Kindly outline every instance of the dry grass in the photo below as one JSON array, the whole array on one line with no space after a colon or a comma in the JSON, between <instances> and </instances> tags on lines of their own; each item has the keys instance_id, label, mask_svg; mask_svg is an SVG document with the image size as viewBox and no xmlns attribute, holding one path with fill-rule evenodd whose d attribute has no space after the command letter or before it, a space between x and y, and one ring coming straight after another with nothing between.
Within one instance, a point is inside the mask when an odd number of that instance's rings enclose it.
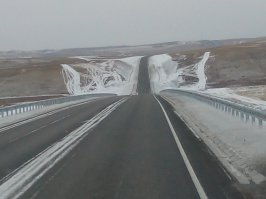
<instances>
[{"instance_id":1,"label":"dry grass","mask_svg":"<svg viewBox=\"0 0 266 199\"><path fill-rule=\"evenodd\" d=\"M247 86L266 85L266 39L261 39L263 40L235 45L234 45L198 50L185 51L179 54L187 55L187 60L180 66L194 64L199 61L199 57L203 55L205 51L210 51L212 56L215 56L207 62L207 67L206 74L208 78L207 81L207 85L212 88L224 87L241 86ZM175 52L169 54L173 57L177 56Z\"/></svg>"},{"instance_id":2,"label":"dry grass","mask_svg":"<svg viewBox=\"0 0 266 199\"><path fill-rule=\"evenodd\" d=\"M28 96L40 95L63 94L67 93L66 87L65 87L61 71L62 70L61 65L63 63L69 64L76 63L80 63L85 61L75 59L61 58L54 59L45 59L21 60L0 60L0 97Z\"/></svg>"},{"instance_id":3,"label":"dry grass","mask_svg":"<svg viewBox=\"0 0 266 199\"><path fill-rule=\"evenodd\" d=\"M249 87L246 87L232 88L236 94L248 97L262 100L266 101L266 86L253 86Z\"/></svg>"}]
</instances>

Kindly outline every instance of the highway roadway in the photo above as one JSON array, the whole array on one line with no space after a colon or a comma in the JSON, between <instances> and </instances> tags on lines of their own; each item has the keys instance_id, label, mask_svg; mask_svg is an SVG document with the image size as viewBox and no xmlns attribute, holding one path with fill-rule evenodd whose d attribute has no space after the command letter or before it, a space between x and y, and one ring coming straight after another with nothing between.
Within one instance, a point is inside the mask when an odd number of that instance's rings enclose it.
<instances>
[{"instance_id":1,"label":"highway roadway","mask_svg":"<svg viewBox=\"0 0 266 199\"><path fill-rule=\"evenodd\" d=\"M222 199L235 199L242 198L236 181L223 167L204 143L196 137L178 116L173 111L171 105L159 96L151 95L147 63L149 57L143 57L140 63L138 86L138 96L126 96L105 98L85 103L56 112L46 117L41 118L18 125L8 126L0 130L0 199L8 198L65 199L172 199L178 198L183 199L205 198Z\"/></svg>"}]
</instances>

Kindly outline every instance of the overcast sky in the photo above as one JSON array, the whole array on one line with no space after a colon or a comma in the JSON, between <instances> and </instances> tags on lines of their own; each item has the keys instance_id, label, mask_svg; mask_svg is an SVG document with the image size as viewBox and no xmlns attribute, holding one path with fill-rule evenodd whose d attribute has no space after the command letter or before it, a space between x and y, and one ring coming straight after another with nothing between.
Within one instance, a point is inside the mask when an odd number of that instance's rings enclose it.
<instances>
[{"instance_id":1,"label":"overcast sky","mask_svg":"<svg viewBox=\"0 0 266 199\"><path fill-rule=\"evenodd\" d=\"M152 43L168 41L233 38L266 36L266 0L0 0L0 50L20 49L24 50L41 49L51 49L81 47L86 47Z\"/></svg>"}]
</instances>

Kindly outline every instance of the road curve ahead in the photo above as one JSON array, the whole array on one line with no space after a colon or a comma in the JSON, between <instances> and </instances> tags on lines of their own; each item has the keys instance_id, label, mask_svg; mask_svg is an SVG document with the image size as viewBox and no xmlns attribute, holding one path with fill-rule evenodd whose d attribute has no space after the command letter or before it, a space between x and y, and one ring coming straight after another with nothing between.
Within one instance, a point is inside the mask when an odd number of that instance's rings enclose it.
<instances>
[{"instance_id":1,"label":"road curve ahead","mask_svg":"<svg viewBox=\"0 0 266 199\"><path fill-rule=\"evenodd\" d=\"M226 198L235 199L242 198L240 194L235 188L235 181L231 179L216 159L202 142L198 140L183 122L174 113L170 105L161 98L150 94L150 84L146 79L148 75L147 63L148 57L141 60L138 91L141 95L124 98L111 99L102 101L98 111L94 110L94 117L88 117L89 122L84 121L85 116L81 110L74 113L83 115L79 129L67 133L51 146L41 153L38 157L45 155L39 162L35 159L20 167L10 176L2 181L0 188L0 198L14 197L44 199L48 198L55 199L88 199L182 199L207 198L222 199ZM25 176L22 175L25 167L29 167ZM56 148L62 140L66 142ZM38 170L41 165L45 165L42 170ZM69 144L75 140L74 145ZM28 155L26 159L33 156ZM36 161L37 165L31 162ZM52 152L47 155L54 148Z\"/></svg>"}]
</instances>

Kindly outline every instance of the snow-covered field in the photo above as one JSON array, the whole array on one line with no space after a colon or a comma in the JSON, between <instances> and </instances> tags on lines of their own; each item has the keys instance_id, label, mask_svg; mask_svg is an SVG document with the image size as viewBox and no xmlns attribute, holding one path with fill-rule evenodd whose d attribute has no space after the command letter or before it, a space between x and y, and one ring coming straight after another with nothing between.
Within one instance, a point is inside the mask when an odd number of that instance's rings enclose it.
<instances>
[{"instance_id":1,"label":"snow-covered field","mask_svg":"<svg viewBox=\"0 0 266 199\"><path fill-rule=\"evenodd\" d=\"M138 69L141 56L135 57L127 57L129 58L107 60L105 59L98 62L90 61L91 57L77 57L84 60L89 61L88 63L76 64L71 65L62 64L63 69L63 73L64 79L68 92L73 95L87 94L90 93L114 93L120 95L131 95L136 93L138 74L139 69Z\"/></svg>"}]
</instances>

